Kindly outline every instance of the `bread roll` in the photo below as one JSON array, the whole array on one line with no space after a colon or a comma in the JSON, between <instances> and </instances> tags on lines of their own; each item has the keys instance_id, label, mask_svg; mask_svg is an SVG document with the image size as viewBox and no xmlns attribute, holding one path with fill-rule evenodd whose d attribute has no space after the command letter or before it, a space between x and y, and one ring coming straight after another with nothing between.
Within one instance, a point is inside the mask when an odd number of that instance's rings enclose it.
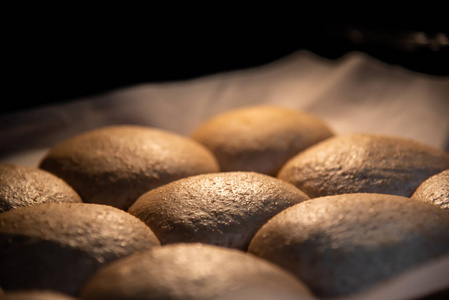
<instances>
[{"instance_id":1,"label":"bread roll","mask_svg":"<svg viewBox=\"0 0 449 300\"><path fill-rule=\"evenodd\" d=\"M323 196L350 193L376 193L389 194L410 197L416 189L424 180L433 175L449 168L449 154L441 150L413 141L399 138L366 134L350 134L332 138L311 147L288 161L278 174L278 178L294 184L312 198Z\"/></svg>"},{"instance_id":2,"label":"bread roll","mask_svg":"<svg viewBox=\"0 0 449 300\"><path fill-rule=\"evenodd\" d=\"M301 151L310 146L333 135L333 133L325 123L312 115L302 112L274 106L256 106L233 110L216 116L205 122L196 129L192 135L194 139L203 144L213 152L218 160L222 171L253 171L275 176L279 170L286 161Z\"/></svg>"},{"instance_id":3,"label":"bread roll","mask_svg":"<svg viewBox=\"0 0 449 300\"><path fill-rule=\"evenodd\" d=\"M40 167L59 176L68 182L81 196L85 202L111 205L118 208L126 209L142 194L154 188L180 178L203 173L219 172L218 164L212 154L203 146L190 139L157 129L137 126L113 126L90 131L72 138L52 148L42 161Z\"/></svg>"},{"instance_id":4,"label":"bread roll","mask_svg":"<svg viewBox=\"0 0 449 300\"><path fill-rule=\"evenodd\" d=\"M130 207L129 212L139 218L152 228L162 244L182 242L198 242L245 250L253 236L262 225L276 214L288 207L308 199L306 195L292 185L269 176L252 172L222 172L224 173L206 174L189 177L168 184L153 190L141 196L134 205Z\"/></svg>"},{"instance_id":5,"label":"bread roll","mask_svg":"<svg viewBox=\"0 0 449 300\"><path fill-rule=\"evenodd\" d=\"M16 290L34 290L45 289L58 291L71 295L76 295L79 289L89 277L101 266L139 251L147 250L160 244L150 229L138 219L121 210L108 206L102 205L78 203L74 204L60 204L48 203L20 208L0 214L0 284L5 291Z\"/></svg>"},{"instance_id":6,"label":"bread roll","mask_svg":"<svg viewBox=\"0 0 449 300\"><path fill-rule=\"evenodd\" d=\"M43 203L78 203L82 202L79 196L66 182L54 175L46 171L40 169L22 166L6 164L0 163L0 213L6 211L20 207Z\"/></svg>"},{"instance_id":7,"label":"bread roll","mask_svg":"<svg viewBox=\"0 0 449 300\"><path fill-rule=\"evenodd\" d=\"M166 299L176 300L187 299L214 299L229 300L264 299L312 299L306 287L293 276L274 265L246 253L240 251L199 244L178 244L155 248L147 252L131 256L103 268L91 278L82 291L81 300Z\"/></svg>"},{"instance_id":8,"label":"bread roll","mask_svg":"<svg viewBox=\"0 0 449 300\"><path fill-rule=\"evenodd\" d=\"M429 178L421 184L411 197L413 198L422 201L428 202L438 206L443 209L449 212L449 169L448 169Z\"/></svg>"},{"instance_id":9,"label":"bread roll","mask_svg":"<svg viewBox=\"0 0 449 300\"><path fill-rule=\"evenodd\" d=\"M291 207L278 214L260 229L251 242L248 251L260 257L275 263L296 275L319 297L334 297L347 295L371 287L394 276L430 260L449 253L449 219L446 212L432 205L399 196L375 194L344 194L313 199Z\"/></svg>"}]
</instances>

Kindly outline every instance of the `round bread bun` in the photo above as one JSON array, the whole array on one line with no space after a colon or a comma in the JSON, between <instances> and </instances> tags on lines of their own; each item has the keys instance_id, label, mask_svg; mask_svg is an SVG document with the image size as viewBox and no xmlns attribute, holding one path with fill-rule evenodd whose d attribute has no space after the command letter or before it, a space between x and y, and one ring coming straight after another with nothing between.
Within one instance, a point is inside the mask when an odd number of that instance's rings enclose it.
<instances>
[{"instance_id":1,"label":"round bread bun","mask_svg":"<svg viewBox=\"0 0 449 300\"><path fill-rule=\"evenodd\" d=\"M14 165L0 163L0 213L6 211L21 207L42 203L80 203L82 201L78 194L65 182L56 176L46 171L36 168Z\"/></svg>"},{"instance_id":2,"label":"round bread bun","mask_svg":"<svg viewBox=\"0 0 449 300\"><path fill-rule=\"evenodd\" d=\"M248 251L253 254L277 264L296 275L319 297L338 297L366 289L423 263L449 253L449 219L446 212L432 205L400 196L377 194L346 194L318 198L301 203L285 210L273 218L259 230L251 242Z\"/></svg>"},{"instance_id":3,"label":"round bread bun","mask_svg":"<svg viewBox=\"0 0 449 300\"><path fill-rule=\"evenodd\" d=\"M136 218L121 210L106 205L86 204L81 203L71 204L62 204L48 203L20 208L0 214L0 284L5 291L14 290L53 290L72 295L76 295L81 287L89 277L101 266L139 251L147 250L160 244L154 234L146 225Z\"/></svg>"},{"instance_id":4,"label":"round bread bun","mask_svg":"<svg viewBox=\"0 0 449 300\"><path fill-rule=\"evenodd\" d=\"M154 232L162 244L176 243L183 242L188 243L197 242L245 250L254 235L260 227L272 217L286 208L308 199L305 194L292 185L267 175L250 172L224 172L222 173L206 174L189 177L168 184L153 190L143 195L130 207L129 212L145 222Z\"/></svg>"},{"instance_id":5,"label":"round bread bun","mask_svg":"<svg viewBox=\"0 0 449 300\"><path fill-rule=\"evenodd\" d=\"M4 295L3 295L1 299L6 300L76 300L76 299L69 296L58 293L51 291L14 291L16 292L11 292Z\"/></svg>"},{"instance_id":6,"label":"round bread bun","mask_svg":"<svg viewBox=\"0 0 449 300\"><path fill-rule=\"evenodd\" d=\"M449 212L449 169L448 169L429 178L422 183L414 193L411 198L431 203L436 205L445 210Z\"/></svg>"},{"instance_id":7,"label":"round bread bun","mask_svg":"<svg viewBox=\"0 0 449 300\"><path fill-rule=\"evenodd\" d=\"M134 255L116 262L101 269L92 277L83 289L81 295L81 300L164 299L220 299L224 300L245 299L262 299L253 296L263 295L263 299L311 299L310 293L304 285L291 274L272 264L244 252L207 245L197 244L175 244L156 248L146 252Z\"/></svg>"},{"instance_id":8,"label":"round bread bun","mask_svg":"<svg viewBox=\"0 0 449 300\"><path fill-rule=\"evenodd\" d=\"M333 135L328 126L321 120L309 114L295 110L273 106L258 106L237 109L218 115L199 126L192 134L192 138L203 144L214 153L223 171L252 171L275 176L287 160L306 148Z\"/></svg>"},{"instance_id":9,"label":"round bread bun","mask_svg":"<svg viewBox=\"0 0 449 300\"><path fill-rule=\"evenodd\" d=\"M350 193L376 193L389 194L410 197L419 185L430 176L449 168L449 154L441 150L410 140L399 138L366 134L349 134L332 138L313 146L299 154L286 163L279 173L277 177L293 184L313 198L323 196Z\"/></svg>"},{"instance_id":10,"label":"round bread bun","mask_svg":"<svg viewBox=\"0 0 449 300\"><path fill-rule=\"evenodd\" d=\"M40 167L57 175L70 184L80 195L84 202L105 204L126 210L140 195L154 188L180 178L205 173L218 172L219 168L216 159L205 147L190 139L168 132L152 128L137 126L112 126L91 131L74 137L52 148L42 161Z\"/></svg>"}]
</instances>

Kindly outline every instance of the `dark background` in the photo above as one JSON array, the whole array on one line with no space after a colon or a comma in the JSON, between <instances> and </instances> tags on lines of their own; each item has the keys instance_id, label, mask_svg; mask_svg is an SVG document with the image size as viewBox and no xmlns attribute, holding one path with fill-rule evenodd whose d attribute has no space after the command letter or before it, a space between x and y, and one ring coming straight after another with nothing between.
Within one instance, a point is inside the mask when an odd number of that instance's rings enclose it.
<instances>
[{"instance_id":1,"label":"dark background","mask_svg":"<svg viewBox=\"0 0 449 300\"><path fill-rule=\"evenodd\" d=\"M188 79L221 72L259 66L281 58L299 50L307 50L330 59L336 59L351 51L361 51L388 63L433 76L449 76L448 28L443 24L429 24L425 22L388 22L378 23L338 21L289 22L274 26L269 21L265 26L260 23L249 23L244 26L209 26L209 23L193 25L185 21L172 28L163 24L134 27L105 25L81 26L82 22L71 24L55 22L45 22L38 19L28 24L27 29L10 35L4 47L8 54L4 56L5 69L4 96L0 114L7 114L40 107L48 104L74 100L78 98L100 94L118 88L146 82L159 82Z\"/></svg>"}]
</instances>

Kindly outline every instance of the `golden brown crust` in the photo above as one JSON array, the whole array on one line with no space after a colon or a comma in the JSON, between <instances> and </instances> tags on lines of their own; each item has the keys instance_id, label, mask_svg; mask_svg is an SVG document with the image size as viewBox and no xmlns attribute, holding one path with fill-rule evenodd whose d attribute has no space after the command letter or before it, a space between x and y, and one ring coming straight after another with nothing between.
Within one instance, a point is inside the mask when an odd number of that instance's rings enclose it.
<instances>
[{"instance_id":1,"label":"golden brown crust","mask_svg":"<svg viewBox=\"0 0 449 300\"><path fill-rule=\"evenodd\" d=\"M141 221L121 210L108 206L102 205L78 203L74 204L59 204L49 203L20 208L0 214L0 281L4 290L32 289L46 289L59 291L74 296L82 285L100 266L139 251L147 250L160 244L151 230Z\"/></svg>"},{"instance_id":2,"label":"golden brown crust","mask_svg":"<svg viewBox=\"0 0 449 300\"><path fill-rule=\"evenodd\" d=\"M198 242L245 250L253 236L262 225L272 217L284 209L308 199L306 195L292 185L267 175L250 172L222 172L224 173L206 174L189 177L167 184L142 195L128 211L143 221L155 232L162 244L181 242Z\"/></svg>"},{"instance_id":3,"label":"golden brown crust","mask_svg":"<svg viewBox=\"0 0 449 300\"><path fill-rule=\"evenodd\" d=\"M336 297L352 293L367 288L439 256L449 253L449 219L446 212L429 204L398 196L375 194L346 194L313 199L291 207L278 214L260 229L251 242L248 251L277 264L295 274L311 288L312 292L321 297Z\"/></svg>"},{"instance_id":4,"label":"golden brown crust","mask_svg":"<svg viewBox=\"0 0 449 300\"><path fill-rule=\"evenodd\" d=\"M40 169L22 166L6 164L0 164L0 212L8 211L16 208L43 203L80 203L82 201L78 194L65 182L53 174Z\"/></svg>"},{"instance_id":5,"label":"golden brown crust","mask_svg":"<svg viewBox=\"0 0 449 300\"><path fill-rule=\"evenodd\" d=\"M203 146L190 139L157 129L137 126L112 126L88 132L72 138L51 149L41 163L40 167L59 176L68 182L81 196L85 202L111 205L125 210L142 194L154 188L180 178L193 175L219 171L218 164L212 154Z\"/></svg>"},{"instance_id":6,"label":"golden brown crust","mask_svg":"<svg viewBox=\"0 0 449 300\"><path fill-rule=\"evenodd\" d=\"M276 175L278 171L287 160L306 148L333 135L333 133L325 123L312 115L289 109L273 106L258 106L254 107L247 107L230 111L219 115L207 121L198 127L192 135L192 138L203 144L213 152L219 162L222 171L253 171L270 175Z\"/></svg>"},{"instance_id":7,"label":"golden brown crust","mask_svg":"<svg viewBox=\"0 0 449 300\"><path fill-rule=\"evenodd\" d=\"M322 196L349 193L377 193L390 194L410 197L419 185L427 178L449 167L449 154L443 151L414 141L398 138L368 134L350 134L332 138L311 147L288 161L278 174L278 178L293 184L302 190L312 198Z\"/></svg>"},{"instance_id":8,"label":"golden brown crust","mask_svg":"<svg viewBox=\"0 0 449 300\"><path fill-rule=\"evenodd\" d=\"M255 299L312 299L306 287L290 274L272 264L240 251L199 244L176 244L155 248L147 252L131 256L103 268L86 284L81 294L81 300L88 300L143 299L211 299L232 300Z\"/></svg>"}]
</instances>

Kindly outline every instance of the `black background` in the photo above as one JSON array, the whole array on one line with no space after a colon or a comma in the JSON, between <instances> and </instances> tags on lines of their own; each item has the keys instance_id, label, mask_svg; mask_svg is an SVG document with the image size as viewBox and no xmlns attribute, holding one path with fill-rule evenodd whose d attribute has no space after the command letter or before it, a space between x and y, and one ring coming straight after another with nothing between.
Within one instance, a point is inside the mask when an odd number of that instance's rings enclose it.
<instances>
[{"instance_id":1,"label":"black background","mask_svg":"<svg viewBox=\"0 0 449 300\"><path fill-rule=\"evenodd\" d=\"M411 35L421 32L431 39L438 33L447 33L447 28L440 24L430 24L423 22L379 23L336 21L325 21L253 22L233 22L232 18L228 20L229 26L216 26L218 22L198 22L194 25L185 19L175 25L141 20L138 26L124 26L121 20L116 24L98 22L94 27L83 23L82 19L65 22L63 17L58 20L33 19L27 26L9 35L4 43L7 54L3 56L5 81L1 113L7 114L102 93L119 88L145 82L159 82L188 79L221 72L258 66L279 59L299 50L307 50L330 59L336 59L351 51L362 51L388 63L401 66L414 71L434 76L449 76L448 46L432 49L424 45L411 48L405 44ZM364 40L354 40L350 32L362 34Z\"/></svg>"}]
</instances>

